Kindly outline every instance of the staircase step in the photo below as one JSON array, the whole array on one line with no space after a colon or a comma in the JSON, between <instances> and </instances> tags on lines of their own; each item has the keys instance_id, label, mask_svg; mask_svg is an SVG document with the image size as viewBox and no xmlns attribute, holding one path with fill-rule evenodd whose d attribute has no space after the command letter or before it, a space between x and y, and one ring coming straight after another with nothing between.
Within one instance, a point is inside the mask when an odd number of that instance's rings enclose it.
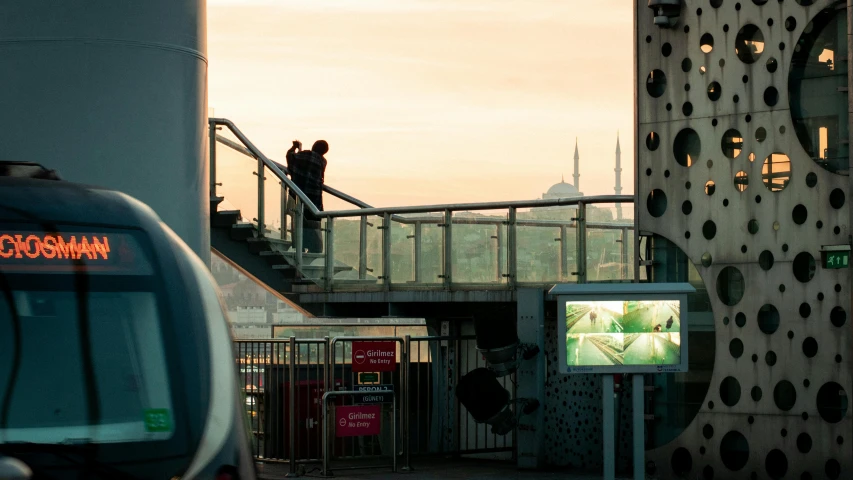
<instances>
[{"instance_id":1,"label":"staircase step","mask_svg":"<svg viewBox=\"0 0 853 480\"><path fill-rule=\"evenodd\" d=\"M294 283L291 288L292 288L292 293L321 293L325 290L320 285L314 284L298 284Z\"/></svg>"},{"instance_id":2,"label":"staircase step","mask_svg":"<svg viewBox=\"0 0 853 480\"><path fill-rule=\"evenodd\" d=\"M273 257L284 258L288 260L289 262L293 262L295 257L295 251L291 250L286 251L263 251L259 253L260 256L265 257ZM304 263L310 263L316 259L323 259L325 254L315 253L303 253L302 257Z\"/></svg>"},{"instance_id":3,"label":"staircase step","mask_svg":"<svg viewBox=\"0 0 853 480\"><path fill-rule=\"evenodd\" d=\"M369 279L349 279L343 278L341 279L335 278L333 283L336 285L377 285L377 279L373 278L373 279L367 278Z\"/></svg>"},{"instance_id":4,"label":"staircase step","mask_svg":"<svg viewBox=\"0 0 853 480\"><path fill-rule=\"evenodd\" d=\"M232 226L229 234L231 239L236 241L247 240L255 238L256 233L256 229L254 225L249 223L237 223Z\"/></svg>"},{"instance_id":5,"label":"staircase step","mask_svg":"<svg viewBox=\"0 0 853 480\"><path fill-rule=\"evenodd\" d=\"M247 241L249 245L249 251L254 254L262 254L263 252L270 251L276 253L279 251L287 251L291 246L291 241L267 237L258 237L256 238L248 238Z\"/></svg>"},{"instance_id":6,"label":"staircase step","mask_svg":"<svg viewBox=\"0 0 853 480\"><path fill-rule=\"evenodd\" d=\"M227 210L225 211L218 211L211 215L211 225L216 228L229 227L237 223L237 222L240 217L240 210Z\"/></svg>"},{"instance_id":7,"label":"staircase step","mask_svg":"<svg viewBox=\"0 0 853 480\"><path fill-rule=\"evenodd\" d=\"M301 271L309 277L314 277L313 273L318 272L321 274L325 272L325 265L303 265ZM295 269L295 266L287 264L272 265L273 270L288 270ZM347 271L352 271L353 267L346 265L335 265L335 273Z\"/></svg>"}]
</instances>

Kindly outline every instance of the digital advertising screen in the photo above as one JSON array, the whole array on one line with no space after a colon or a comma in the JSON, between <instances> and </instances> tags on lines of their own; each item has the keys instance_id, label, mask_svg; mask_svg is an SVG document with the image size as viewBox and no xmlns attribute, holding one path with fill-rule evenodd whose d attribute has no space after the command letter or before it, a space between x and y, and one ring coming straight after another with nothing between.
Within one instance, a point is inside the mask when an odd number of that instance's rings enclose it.
<instances>
[{"instance_id":1,"label":"digital advertising screen","mask_svg":"<svg viewBox=\"0 0 853 480\"><path fill-rule=\"evenodd\" d=\"M559 308L558 327L560 346L560 373L641 373L686 371L687 362L686 335L686 295L674 292L653 294L649 292L611 292L610 295L558 295Z\"/></svg>"}]
</instances>

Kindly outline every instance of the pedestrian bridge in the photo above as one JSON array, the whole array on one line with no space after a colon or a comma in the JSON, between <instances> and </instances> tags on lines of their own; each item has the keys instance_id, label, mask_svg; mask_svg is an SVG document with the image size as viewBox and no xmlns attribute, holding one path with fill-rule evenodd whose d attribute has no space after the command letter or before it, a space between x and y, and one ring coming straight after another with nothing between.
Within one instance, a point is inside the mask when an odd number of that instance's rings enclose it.
<instances>
[{"instance_id":1,"label":"pedestrian bridge","mask_svg":"<svg viewBox=\"0 0 853 480\"><path fill-rule=\"evenodd\" d=\"M314 313L325 315L370 316L406 315L405 305L419 304L417 316L424 316L423 304L514 302L516 289L572 282L629 282L637 279L633 196L613 195L575 198L392 207L375 207L330 186L325 186L326 211L320 211L291 180L284 167L268 158L231 120L210 118L211 246L260 280ZM322 219L323 253L302 253L302 216L309 211Z\"/></svg>"}]
</instances>

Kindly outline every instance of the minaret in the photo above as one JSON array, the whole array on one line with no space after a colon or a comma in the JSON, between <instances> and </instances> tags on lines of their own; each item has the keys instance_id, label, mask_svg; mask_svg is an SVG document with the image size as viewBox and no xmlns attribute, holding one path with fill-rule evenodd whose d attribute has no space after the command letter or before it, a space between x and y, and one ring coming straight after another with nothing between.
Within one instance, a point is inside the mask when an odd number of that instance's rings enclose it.
<instances>
[{"instance_id":1,"label":"minaret","mask_svg":"<svg viewBox=\"0 0 853 480\"><path fill-rule=\"evenodd\" d=\"M616 162L615 167L615 186L614 190L616 195L620 195L622 190L621 183L621 151L619 139L619 134L617 130L617 142L615 154L615 158ZM622 212L621 203L616 203L617 216L617 220L622 220Z\"/></svg>"},{"instance_id":2,"label":"minaret","mask_svg":"<svg viewBox=\"0 0 853 480\"><path fill-rule=\"evenodd\" d=\"M574 172L573 176L574 180L574 186L578 193L580 192L579 181L580 174L579 173L579 157L577 141L577 136L576 138L576 142L574 154Z\"/></svg>"}]
</instances>

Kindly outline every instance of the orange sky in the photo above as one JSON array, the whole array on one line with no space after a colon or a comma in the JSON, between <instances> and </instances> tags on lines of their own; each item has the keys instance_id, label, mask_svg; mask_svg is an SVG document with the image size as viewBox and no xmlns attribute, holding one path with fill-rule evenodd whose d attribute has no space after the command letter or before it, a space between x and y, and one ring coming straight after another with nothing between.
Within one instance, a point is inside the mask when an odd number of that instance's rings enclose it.
<instances>
[{"instance_id":1,"label":"orange sky","mask_svg":"<svg viewBox=\"0 0 853 480\"><path fill-rule=\"evenodd\" d=\"M376 206L537 198L563 175L571 183L573 144L578 136L581 159L581 190L588 195L613 193L615 136L621 130L623 194L633 191L632 3L621 0L359 0L208 0L209 104L216 116L232 119L267 156L281 160L294 137L309 145L320 137L330 142L326 183Z\"/></svg>"}]
</instances>

